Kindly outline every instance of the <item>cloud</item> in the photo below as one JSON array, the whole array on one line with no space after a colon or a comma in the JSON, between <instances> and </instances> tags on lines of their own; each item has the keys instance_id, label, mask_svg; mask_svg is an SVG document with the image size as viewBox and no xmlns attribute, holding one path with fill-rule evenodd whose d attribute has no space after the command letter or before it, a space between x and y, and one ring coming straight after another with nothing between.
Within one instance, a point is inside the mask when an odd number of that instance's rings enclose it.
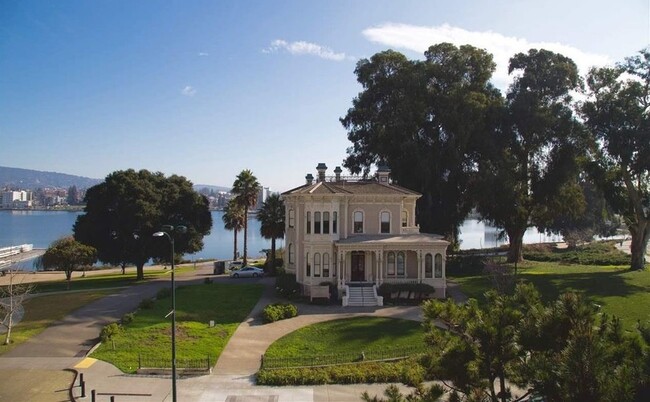
<instances>
[{"instance_id":1,"label":"cloud","mask_svg":"<svg viewBox=\"0 0 650 402\"><path fill-rule=\"evenodd\" d=\"M448 42L457 46L467 44L485 49L493 55L496 68L492 80L493 84L504 91L512 81L512 77L508 75L507 68L510 57L520 52L526 52L532 48L542 48L563 54L574 61L583 75L593 66L601 66L613 63L608 56L585 52L572 46L554 42L531 42L523 38L511 37L490 31L470 31L445 24L438 26L417 26L405 24L386 23L363 30L364 37L372 42L400 49L408 49L422 54L431 45L443 42Z\"/></svg>"},{"instance_id":2,"label":"cloud","mask_svg":"<svg viewBox=\"0 0 650 402\"><path fill-rule=\"evenodd\" d=\"M319 57L323 59L337 61L341 61L346 59L345 53L336 53L330 48L313 43L302 41L288 42L284 40L278 39L273 41L269 47L262 50L263 53L276 53L280 51L285 51L293 55L311 55Z\"/></svg>"},{"instance_id":3,"label":"cloud","mask_svg":"<svg viewBox=\"0 0 650 402\"><path fill-rule=\"evenodd\" d=\"M205 52L200 52L199 51L198 56L202 57L209 56L209 53Z\"/></svg>"},{"instance_id":4,"label":"cloud","mask_svg":"<svg viewBox=\"0 0 650 402\"><path fill-rule=\"evenodd\" d=\"M194 87L187 85L181 90L181 94L185 96L191 97L195 95L197 92L197 91Z\"/></svg>"}]
</instances>

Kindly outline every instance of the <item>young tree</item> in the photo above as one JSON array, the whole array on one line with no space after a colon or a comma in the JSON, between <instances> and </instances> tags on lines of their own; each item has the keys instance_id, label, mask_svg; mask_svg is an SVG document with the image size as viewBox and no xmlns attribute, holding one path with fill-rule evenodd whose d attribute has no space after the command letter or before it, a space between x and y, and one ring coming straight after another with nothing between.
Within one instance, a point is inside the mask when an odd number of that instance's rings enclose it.
<instances>
[{"instance_id":1,"label":"young tree","mask_svg":"<svg viewBox=\"0 0 650 402\"><path fill-rule=\"evenodd\" d=\"M353 145L347 151L348 155L344 163L352 172L368 174L372 165L383 161L390 166L393 179L399 184L424 194L417 202L417 220L424 232L443 234L454 241L459 226L473 206L469 191L472 186L479 149L483 146L493 123L492 112L502 101L499 92L489 82L495 67L492 56L485 51L468 45L457 47L447 42L430 47L425 53L425 61L409 60L403 54L391 50L378 53L357 63L355 74L363 89L353 101L353 105L341 120Z\"/></svg>"},{"instance_id":2,"label":"young tree","mask_svg":"<svg viewBox=\"0 0 650 402\"><path fill-rule=\"evenodd\" d=\"M54 241L40 258L40 265L45 269L64 271L66 277L68 290L70 287L70 283L72 276L72 272L79 270L88 266L92 266L97 260L97 252L95 248L76 241L73 237L70 236Z\"/></svg>"},{"instance_id":3,"label":"young tree","mask_svg":"<svg viewBox=\"0 0 650 402\"><path fill-rule=\"evenodd\" d=\"M276 239L284 237L285 231L285 210L284 203L277 192L276 194L271 194L266 200L258 212L257 219L261 224L260 229L260 234L266 239L271 239L271 252L270 265L268 268L271 273L275 273L276 247Z\"/></svg>"},{"instance_id":4,"label":"young tree","mask_svg":"<svg viewBox=\"0 0 650 402\"><path fill-rule=\"evenodd\" d=\"M225 229L233 231L234 237L233 260L237 260L237 237L238 233L244 226L246 218L244 208L239 204L238 204L236 199L230 199L223 211L222 219Z\"/></svg>"},{"instance_id":5,"label":"young tree","mask_svg":"<svg viewBox=\"0 0 650 402\"><path fill-rule=\"evenodd\" d=\"M591 70L587 79L589 98L581 108L586 124L600 148L593 156L593 172L597 183L603 188L607 200L616 213L623 216L632 237L631 253L631 269L636 270L644 269L645 255L650 237L650 50L646 49L617 67L606 67Z\"/></svg>"},{"instance_id":6,"label":"young tree","mask_svg":"<svg viewBox=\"0 0 650 402\"><path fill-rule=\"evenodd\" d=\"M556 214L568 211L577 211L583 195L578 191L566 191L578 173L577 160L584 148L581 126L572 114L570 92L580 88L580 80L575 62L562 55L545 50L532 49L527 53L520 53L510 58L509 73L519 72L508 92L505 106L501 115L501 127L493 131L491 146L484 148L485 153L479 161L480 180L475 195L478 202L478 209L484 218L505 230L510 240L508 262L522 261L523 234L531 224L543 229ZM549 205L557 205L560 209L551 209Z\"/></svg>"},{"instance_id":7,"label":"young tree","mask_svg":"<svg viewBox=\"0 0 650 402\"><path fill-rule=\"evenodd\" d=\"M235 199L237 203L243 207L245 212L244 223L244 239L243 260L243 264L247 265L247 239L248 217L248 210L255 205L261 187L257 179L250 170L245 169L237 176L233 184L231 192L236 195Z\"/></svg>"},{"instance_id":8,"label":"young tree","mask_svg":"<svg viewBox=\"0 0 650 402\"><path fill-rule=\"evenodd\" d=\"M144 279L143 265L152 258L169 259L169 244L153 239L152 234L159 231L162 225L183 225L187 227L187 232L175 236L175 251L179 254L196 252L203 248L203 237L209 233L212 225L212 219L207 199L192 189L192 183L182 176L173 175L166 178L162 173L153 173L146 170L137 171L130 169L109 174L103 182L89 189L85 197L85 214L79 216L73 228L76 239L97 249L99 260L115 265L129 263L136 265L138 280Z\"/></svg>"},{"instance_id":9,"label":"young tree","mask_svg":"<svg viewBox=\"0 0 650 402\"><path fill-rule=\"evenodd\" d=\"M21 272L10 267L2 273L9 274L9 281L8 285L4 287L0 287L0 327L5 327L6 330L4 344L7 345L11 342L11 335L14 324L14 316L22 310L25 300L34 289L34 284L28 284L17 282L17 276Z\"/></svg>"}]
</instances>

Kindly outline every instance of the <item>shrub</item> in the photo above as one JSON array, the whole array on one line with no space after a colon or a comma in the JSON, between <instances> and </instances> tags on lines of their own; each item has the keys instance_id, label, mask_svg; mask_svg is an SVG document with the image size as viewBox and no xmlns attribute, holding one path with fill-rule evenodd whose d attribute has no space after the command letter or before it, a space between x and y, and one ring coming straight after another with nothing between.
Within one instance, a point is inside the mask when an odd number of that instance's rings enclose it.
<instances>
[{"instance_id":1,"label":"shrub","mask_svg":"<svg viewBox=\"0 0 650 402\"><path fill-rule=\"evenodd\" d=\"M133 313L127 313L122 317L121 322L124 325L126 325L130 323L134 320L135 314Z\"/></svg>"},{"instance_id":2,"label":"shrub","mask_svg":"<svg viewBox=\"0 0 650 402\"><path fill-rule=\"evenodd\" d=\"M107 325L105 325L100 334L100 338L102 342L105 342L109 340L115 335L119 333L121 328L120 327L117 323L112 323Z\"/></svg>"},{"instance_id":3,"label":"shrub","mask_svg":"<svg viewBox=\"0 0 650 402\"><path fill-rule=\"evenodd\" d=\"M435 288L430 285L422 283L414 284L394 284L384 283L378 287L378 295L383 296L385 300L422 300L427 295L435 293ZM393 299L393 294L397 296Z\"/></svg>"},{"instance_id":4,"label":"shrub","mask_svg":"<svg viewBox=\"0 0 650 402\"><path fill-rule=\"evenodd\" d=\"M149 298L142 300L139 305L139 308L144 309L152 309L154 306L155 302L153 299Z\"/></svg>"},{"instance_id":5,"label":"shrub","mask_svg":"<svg viewBox=\"0 0 650 402\"><path fill-rule=\"evenodd\" d=\"M277 321L283 319L291 318L297 316L298 312L296 306L292 304L269 304L264 308L263 313L263 317L265 322L269 323Z\"/></svg>"},{"instance_id":6,"label":"shrub","mask_svg":"<svg viewBox=\"0 0 650 402\"><path fill-rule=\"evenodd\" d=\"M480 255L464 254L456 254L447 256L446 267L447 276L453 276L458 277L479 275L483 272L484 266L484 257Z\"/></svg>"},{"instance_id":7,"label":"shrub","mask_svg":"<svg viewBox=\"0 0 650 402\"><path fill-rule=\"evenodd\" d=\"M524 258L529 260L588 265L628 265L630 256L615 248L615 242L609 241L602 241L600 242L594 242L567 249L559 249L549 244L537 245L526 245L523 249L523 254Z\"/></svg>"},{"instance_id":8,"label":"shrub","mask_svg":"<svg viewBox=\"0 0 650 402\"><path fill-rule=\"evenodd\" d=\"M300 296L301 285L297 283L295 275L287 273L282 274L278 274L276 278L276 292L281 296L290 299L296 298Z\"/></svg>"},{"instance_id":9,"label":"shrub","mask_svg":"<svg viewBox=\"0 0 650 402\"><path fill-rule=\"evenodd\" d=\"M156 299L159 300L166 298L171 296L171 289L166 287L159 290L156 295Z\"/></svg>"}]
</instances>

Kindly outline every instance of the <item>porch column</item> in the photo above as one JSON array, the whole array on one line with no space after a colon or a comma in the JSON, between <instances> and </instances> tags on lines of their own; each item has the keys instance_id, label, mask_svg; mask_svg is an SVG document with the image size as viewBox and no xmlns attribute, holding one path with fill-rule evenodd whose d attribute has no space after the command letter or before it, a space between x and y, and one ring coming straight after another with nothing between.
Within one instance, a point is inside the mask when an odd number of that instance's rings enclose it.
<instances>
[{"instance_id":1,"label":"porch column","mask_svg":"<svg viewBox=\"0 0 650 402\"><path fill-rule=\"evenodd\" d=\"M346 267L345 263L346 259L347 251L344 251L339 254L340 260L340 278L342 282L344 286L347 279L346 278Z\"/></svg>"},{"instance_id":2,"label":"porch column","mask_svg":"<svg viewBox=\"0 0 650 402\"><path fill-rule=\"evenodd\" d=\"M417 263L418 268L417 273L418 271L418 279L417 277L418 283L421 283L422 281L423 261L422 256L422 250L418 250L416 251L418 258L418 265Z\"/></svg>"},{"instance_id":3,"label":"porch column","mask_svg":"<svg viewBox=\"0 0 650 402\"><path fill-rule=\"evenodd\" d=\"M378 286L382 284L383 282L383 255L384 253L383 248L378 252L378 273L377 284Z\"/></svg>"}]
</instances>

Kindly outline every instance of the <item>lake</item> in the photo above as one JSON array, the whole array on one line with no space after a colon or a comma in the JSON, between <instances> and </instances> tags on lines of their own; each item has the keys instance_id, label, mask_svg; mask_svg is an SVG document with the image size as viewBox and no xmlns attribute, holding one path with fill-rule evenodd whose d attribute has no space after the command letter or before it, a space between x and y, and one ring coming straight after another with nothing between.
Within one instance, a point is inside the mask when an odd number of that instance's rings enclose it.
<instances>
[{"instance_id":1,"label":"lake","mask_svg":"<svg viewBox=\"0 0 650 402\"><path fill-rule=\"evenodd\" d=\"M0 214L0 247L24 244L33 244L35 248L46 248L55 240L61 237L72 234L72 227L80 212L55 211L12 211L2 210ZM233 243L233 233L223 228L221 211L212 211L213 225L211 233L204 238L204 249L197 253L183 257L191 260L206 259L232 259ZM487 248L506 243L506 241L497 239L498 230L476 219L467 219L460 228L461 249L476 249ZM249 219L248 243L249 255L253 257L263 255L261 250L270 248L270 241L260 237L260 223L251 215ZM556 235L552 236L541 234L534 228L529 228L524 237L524 243L532 243L561 241L561 237ZM241 254L243 250L243 231L238 236L238 247ZM283 247L283 240L277 240L277 248Z\"/></svg>"}]
</instances>

